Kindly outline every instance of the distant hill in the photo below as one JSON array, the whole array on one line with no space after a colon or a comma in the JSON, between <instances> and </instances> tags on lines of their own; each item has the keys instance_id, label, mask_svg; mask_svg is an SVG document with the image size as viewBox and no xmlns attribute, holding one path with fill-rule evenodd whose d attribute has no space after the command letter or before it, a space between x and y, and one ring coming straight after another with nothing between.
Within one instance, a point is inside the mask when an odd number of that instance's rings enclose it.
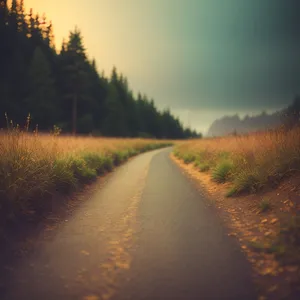
<instances>
[{"instance_id":1,"label":"distant hill","mask_svg":"<svg viewBox=\"0 0 300 300\"><path fill-rule=\"evenodd\" d=\"M267 114L266 112L262 112L260 115L252 116L248 116L248 115L241 119L238 115L229 116L225 116L221 118L214 121L211 125L207 133L207 136L219 136L231 134L235 132L238 133L245 133L269 129L279 126L282 122L282 117L283 111L279 111L272 114Z\"/></svg>"}]
</instances>

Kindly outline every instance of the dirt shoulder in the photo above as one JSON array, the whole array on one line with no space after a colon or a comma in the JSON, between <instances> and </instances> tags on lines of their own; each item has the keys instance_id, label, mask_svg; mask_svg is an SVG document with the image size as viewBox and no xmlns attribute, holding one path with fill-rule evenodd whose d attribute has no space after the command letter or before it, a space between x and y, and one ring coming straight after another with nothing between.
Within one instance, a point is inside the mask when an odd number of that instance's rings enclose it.
<instances>
[{"instance_id":1,"label":"dirt shoulder","mask_svg":"<svg viewBox=\"0 0 300 300\"><path fill-rule=\"evenodd\" d=\"M300 176L296 176L286 180L275 188L263 191L259 193L234 197L226 197L230 183L218 184L213 181L209 173L200 172L191 164L186 164L171 154L173 161L183 169L186 174L198 183L201 190L205 192L216 208L218 213L230 231L229 235L238 240L242 250L246 255L253 267L255 281L259 290L260 300L269 299L300 299L300 255L298 247L290 247L291 244L299 246L299 231L298 224L291 224L291 220L298 219L300 210Z\"/></svg>"}]
</instances>

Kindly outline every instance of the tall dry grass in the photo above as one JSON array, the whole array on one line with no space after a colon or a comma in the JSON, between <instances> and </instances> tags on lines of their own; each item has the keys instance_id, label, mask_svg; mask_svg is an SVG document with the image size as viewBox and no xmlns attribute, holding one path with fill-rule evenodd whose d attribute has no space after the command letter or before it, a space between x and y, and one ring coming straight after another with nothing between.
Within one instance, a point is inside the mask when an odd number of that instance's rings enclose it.
<instances>
[{"instance_id":1,"label":"tall dry grass","mask_svg":"<svg viewBox=\"0 0 300 300\"><path fill-rule=\"evenodd\" d=\"M210 171L213 179L218 182L223 182L228 181L233 183L233 188L229 191L229 195L243 191L255 191L269 184L276 184L283 178L293 173L300 171L300 127L287 131L282 129L239 136L230 136L226 137L197 140L192 140L178 144L174 151L175 155L183 160L187 163L194 163L197 168L201 171Z\"/></svg>"},{"instance_id":2,"label":"tall dry grass","mask_svg":"<svg viewBox=\"0 0 300 300\"><path fill-rule=\"evenodd\" d=\"M127 139L105 138L58 136L59 132L55 132L51 135L31 134L25 131L20 131L19 128L14 128L8 131L0 133L0 215L2 223L21 212L38 207L43 207L43 202L46 196L54 192L67 193L71 191L83 183L89 182L93 180L99 175L109 171L115 166L121 163L132 156L142 152L170 145L171 142L142 139Z\"/></svg>"}]
</instances>

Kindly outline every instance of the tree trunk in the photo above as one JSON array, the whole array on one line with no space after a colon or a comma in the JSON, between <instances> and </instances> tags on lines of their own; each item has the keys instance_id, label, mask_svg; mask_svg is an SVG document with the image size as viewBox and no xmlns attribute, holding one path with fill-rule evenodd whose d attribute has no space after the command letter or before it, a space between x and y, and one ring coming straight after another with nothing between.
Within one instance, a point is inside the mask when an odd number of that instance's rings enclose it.
<instances>
[{"instance_id":1,"label":"tree trunk","mask_svg":"<svg viewBox=\"0 0 300 300\"><path fill-rule=\"evenodd\" d=\"M76 129L77 117L77 94L74 94L72 106L72 133L75 137L76 133Z\"/></svg>"}]
</instances>

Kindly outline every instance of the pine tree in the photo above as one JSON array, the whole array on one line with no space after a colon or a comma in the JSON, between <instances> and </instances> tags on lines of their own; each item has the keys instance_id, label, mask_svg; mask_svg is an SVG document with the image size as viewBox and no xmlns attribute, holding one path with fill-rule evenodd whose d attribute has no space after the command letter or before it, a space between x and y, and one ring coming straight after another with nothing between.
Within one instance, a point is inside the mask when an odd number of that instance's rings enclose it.
<instances>
[{"instance_id":1,"label":"pine tree","mask_svg":"<svg viewBox=\"0 0 300 300\"><path fill-rule=\"evenodd\" d=\"M59 52L61 56L64 56L66 54L67 50L67 44L65 39L64 38L61 45L61 49L60 52Z\"/></svg>"},{"instance_id":2,"label":"pine tree","mask_svg":"<svg viewBox=\"0 0 300 300\"><path fill-rule=\"evenodd\" d=\"M28 16L28 25L29 23L28 36L30 38L32 38L34 32L35 22L33 13L33 9L31 8L29 13Z\"/></svg>"},{"instance_id":3,"label":"pine tree","mask_svg":"<svg viewBox=\"0 0 300 300\"><path fill-rule=\"evenodd\" d=\"M112 136L126 136L127 132L126 127L125 129L124 125L126 121L124 117L124 108L119 98L118 92L114 84L111 82L109 85L109 90L108 95L106 99L106 115L103 126L103 131L105 135Z\"/></svg>"},{"instance_id":4,"label":"pine tree","mask_svg":"<svg viewBox=\"0 0 300 300\"><path fill-rule=\"evenodd\" d=\"M42 45L43 43L43 39L40 20L39 14L34 15L32 9L30 9L29 18L29 23L28 36L31 38L33 47L34 49L37 47Z\"/></svg>"},{"instance_id":5,"label":"pine tree","mask_svg":"<svg viewBox=\"0 0 300 300\"><path fill-rule=\"evenodd\" d=\"M54 39L53 28L52 22L50 21L48 25L46 30L46 34L45 41L47 46L53 49L55 49Z\"/></svg>"},{"instance_id":6,"label":"pine tree","mask_svg":"<svg viewBox=\"0 0 300 300\"><path fill-rule=\"evenodd\" d=\"M28 33L28 31L27 24L25 19L26 13L25 15L24 0L21 0L17 8L17 22L18 30L19 32L23 32L25 35L25 37Z\"/></svg>"},{"instance_id":7,"label":"pine tree","mask_svg":"<svg viewBox=\"0 0 300 300\"><path fill-rule=\"evenodd\" d=\"M88 86L87 88L89 97L88 106L85 102L85 109L88 109L92 113L94 122L94 130L99 132L102 126L106 112L105 111L105 100L107 96L108 92L108 85L105 79L98 74L95 58L89 63L88 78Z\"/></svg>"},{"instance_id":8,"label":"pine tree","mask_svg":"<svg viewBox=\"0 0 300 300\"><path fill-rule=\"evenodd\" d=\"M28 74L29 82L29 95L26 100L27 107L32 116L34 122L38 124L41 129L49 129L53 124L55 122L57 109L55 104L56 96L56 92L55 85L51 70L50 65L45 55L40 47L37 47L34 52L34 54L30 65Z\"/></svg>"},{"instance_id":9,"label":"pine tree","mask_svg":"<svg viewBox=\"0 0 300 300\"><path fill-rule=\"evenodd\" d=\"M44 13L41 18L40 24L40 28L42 35L43 40L46 40L47 36L47 18L45 13Z\"/></svg>"},{"instance_id":10,"label":"pine tree","mask_svg":"<svg viewBox=\"0 0 300 300\"><path fill-rule=\"evenodd\" d=\"M116 91L116 97L115 101L119 101L118 107L120 107L120 112L118 112L120 119L123 123L122 128L120 135L125 136L132 135L132 134L129 129L129 123L130 111L129 113L130 105L130 93L128 89L128 82L126 78L121 74L119 75L117 71L116 67L114 67L111 74L110 84L113 86Z\"/></svg>"},{"instance_id":11,"label":"pine tree","mask_svg":"<svg viewBox=\"0 0 300 300\"><path fill-rule=\"evenodd\" d=\"M8 22L8 13L7 0L0 0L0 62L6 58L6 45L8 37L8 32L7 28ZM1 70L0 72L1 74Z\"/></svg>"},{"instance_id":12,"label":"pine tree","mask_svg":"<svg viewBox=\"0 0 300 300\"><path fill-rule=\"evenodd\" d=\"M80 31L76 27L75 30L70 32L69 40L66 46L66 51L62 57L62 71L65 76L64 87L64 98L70 99L72 103L72 133L75 135L77 131L77 110L78 102L85 100L85 93L87 92L85 88L87 83L87 66L88 64L82 39Z\"/></svg>"},{"instance_id":13,"label":"pine tree","mask_svg":"<svg viewBox=\"0 0 300 300\"><path fill-rule=\"evenodd\" d=\"M11 6L9 12L9 18L8 23L9 21L9 25L15 33L16 31L17 33L18 26L17 21L18 23L18 4L17 0L12 0Z\"/></svg>"},{"instance_id":14,"label":"pine tree","mask_svg":"<svg viewBox=\"0 0 300 300\"><path fill-rule=\"evenodd\" d=\"M0 30L2 30L5 25L6 27L8 20L8 13L7 0L0 0Z\"/></svg>"},{"instance_id":15,"label":"pine tree","mask_svg":"<svg viewBox=\"0 0 300 300\"><path fill-rule=\"evenodd\" d=\"M7 0L0 0L0 67L0 90L1 110L7 111L11 104L10 102L8 82L7 73L6 71L9 65L10 41L10 37L8 27L8 15L9 17L8 11ZM0 127L2 127L4 123L4 119L2 121L0 116Z\"/></svg>"}]
</instances>

